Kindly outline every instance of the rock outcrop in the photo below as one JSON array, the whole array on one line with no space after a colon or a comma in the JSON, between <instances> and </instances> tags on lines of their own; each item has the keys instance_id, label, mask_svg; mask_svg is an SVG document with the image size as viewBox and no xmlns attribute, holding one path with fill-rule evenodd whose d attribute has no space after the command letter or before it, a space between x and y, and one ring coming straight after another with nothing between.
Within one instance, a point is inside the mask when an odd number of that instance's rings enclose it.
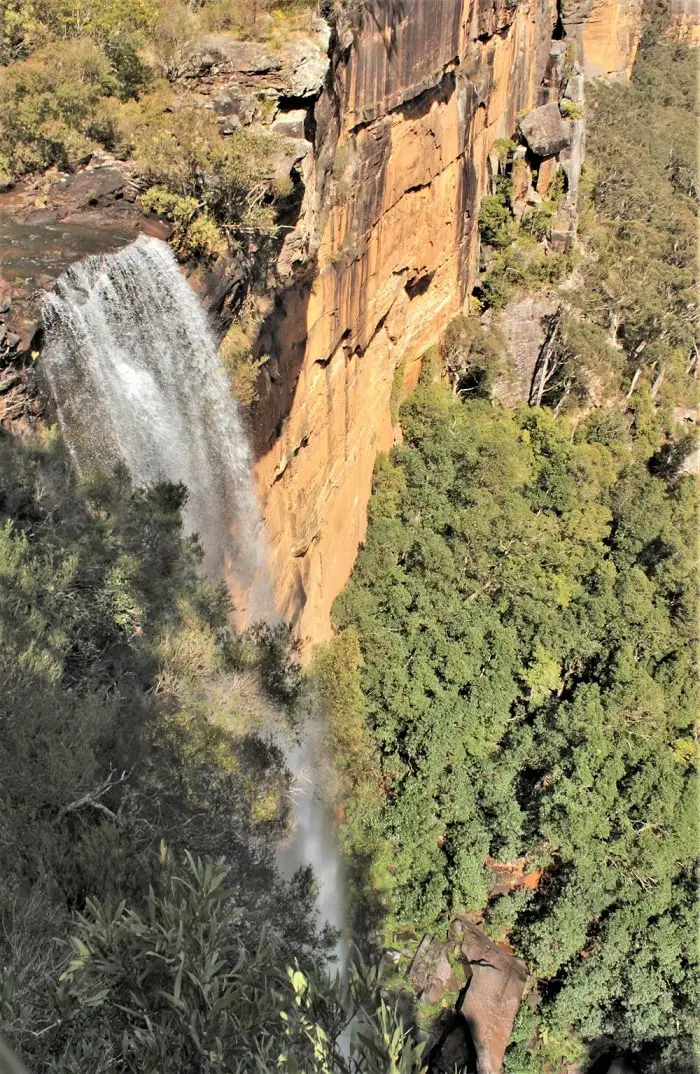
<instances>
[{"instance_id":1,"label":"rock outcrop","mask_svg":"<svg viewBox=\"0 0 700 1074\"><path fill-rule=\"evenodd\" d=\"M671 0L671 11L672 33L673 37L693 47L700 47L700 0Z\"/></svg>"},{"instance_id":2,"label":"rock outcrop","mask_svg":"<svg viewBox=\"0 0 700 1074\"><path fill-rule=\"evenodd\" d=\"M443 1014L436 1022L426 1044L431 1070L446 1074L456 1069L474 1071L478 1074L501 1074L504 1056L528 980L527 966L502 946L494 943L465 916L461 915L451 923L446 940L426 935L419 945L408 972L413 987L420 1002L431 1007L442 1004Z\"/></svg>"},{"instance_id":3,"label":"rock outcrop","mask_svg":"<svg viewBox=\"0 0 700 1074\"><path fill-rule=\"evenodd\" d=\"M296 624L303 642L328 637L332 602L347 581L364 531L376 452L390 448L394 437L390 400L416 384L422 356L469 299L478 260L477 205L492 180L495 140L511 138L526 112L556 120L554 136L527 154L528 188L536 182L535 197L545 195L559 159L570 187L553 236L562 249L571 241L575 224L575 188L583 150L583 121L558 114L557 102L565 94L576 103L585 73L624 78L631 66L639 37L641 0L440 0L438 18L435 0L372 0L352 26L315 21L304 40L294 35L276 50L256 41L239 42L222 33L198 40L184 58L181 79L188 100L214 113L224 138L239 126L276 131L285 147L283 167L291 170L293 209L283 221L284 240L276 260L274 295L256 302L260 324L253 352L261 367L250 425L257 452L258 488L267 523L280 612ZM0 318L0 417L27 414L26 391L36 319L36 297L74 257L114 249L158 222L146 222L134 203L135 191L127 166L101 155L73 176L56 176L51 184L0 195L0 244L5 254L0 299L13 304ZM213 313L224 319L241 304L254 256L201 267L190 277ZM13 264L24 244L28 222L43 252L29 272Z\"/></svg>"},{"instance_id":4,"label":"rock outcrop","mask_svg":"<svg viewBox=\"0 0 700 1074\"><path fill-rule=\"evenodd\" d=\"M573 44L576 57L580 63L586 79L598 78L619 79L629 78L641 35L643 0L561 0L561 26L568 40Z\"/></svg>"},{"instance_id":5,"label":"rock outcrop","mask_svg":"<svg viewBox=\"0 0 700 1074\"><path fill-rule=\"evenodd\" d=\"M521 114L558 99L577 59L586 72L624 77L631 67L640 33L640 0L569 0L557 6L556 0L442 0L437 19L434 0L413 0L409 5L375 0L359 31L340 33L331 44L330 67L313 115L314 151L304 160L305 197L297 227L288 238L280 260L282 278L274 309L261 329L257 354L272 356L259 380L259 400L253 414L259 488L268 527L282 613L297 622L303 641L328 637L332 602L347 580L366 527L366 510L375 455L393 444L390 398L396 376L402 376L404 392L416 382L422 356L465 302L473 285L477 256L477 206L489 183L489 155L496 139L513 136Z\"/></svg>"}]
</instances>

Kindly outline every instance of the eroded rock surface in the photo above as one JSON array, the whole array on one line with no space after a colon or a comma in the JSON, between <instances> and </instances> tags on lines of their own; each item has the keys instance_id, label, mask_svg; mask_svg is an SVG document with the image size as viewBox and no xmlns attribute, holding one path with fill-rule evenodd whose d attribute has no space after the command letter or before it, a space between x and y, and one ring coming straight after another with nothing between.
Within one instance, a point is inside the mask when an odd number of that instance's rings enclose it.
<instances>
[{"instance_id":1,"label":"eroded rock surface","mask_svg":"<svg viewBox=\"0 0 700 1074\"><path fill-rule=\"evenodd\" d=\"M304 642L329 636L331 603L347 581L366 527L366 509L376 453L392 446L393 432L389 402L396 371L401 361L405 390L415 385L421 357L463 305L473 285L476 267L478 202L489 185L489 158L495 139L512 137L520 114L557 99L574 66L624 76L631 67L639 35L641 6L638 0L566 0L561 23L556 0L442 0L437 19L434 0L413 0L407 6L375 0L359 32L342 34L331 46L330 69L313 112L314 150L303 159L304 199L297 228L288 236L280 260L281 283L273 312L262 326L256 352L271 356L259 380L259 401L252 416L258 454L258 482L269 533L282 613L296 622ZM570 243L576 215L560 219L559 245ZM602 41L596 36L608 17L613 31Z\"/></svg>"}]
</instances>

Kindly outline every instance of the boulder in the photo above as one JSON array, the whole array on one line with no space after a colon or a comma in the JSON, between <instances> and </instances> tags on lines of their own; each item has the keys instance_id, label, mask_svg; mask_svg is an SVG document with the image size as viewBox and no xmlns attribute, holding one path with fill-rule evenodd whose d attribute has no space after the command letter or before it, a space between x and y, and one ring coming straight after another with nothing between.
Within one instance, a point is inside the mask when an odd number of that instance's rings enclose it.
<instances>
[{"instance_id":1,"label":"boulder","mask_svg":"<svg viewBox=\"0 0 700 1074\"><path fill-rule=\"evenodd\" d=\"M535 155L545 158L553 156L569 146L571 138L571 124L562 118L557 102L552 102L534 109L520 119L520 130L530 149Z\"/></svg>"},{"instance_id":2,"label":"boulder","mask_svg":"<svg viewBox=\"0 0 700 1074\"><path fill-rule=\"evenodd\" d=\"M307 114L306 109L298 109L279 113L272 124L271 130L273 134L283 138L298 139L303 139L305 135L305 125Z\"/></svg>"},{"instance_id":3,"label":"boulder","mask_svg":"<svg viewBox=\"0 0 700 1074\"><path fill-rule=\"evenodd\" d=\"M478 928L466 920L461 920L462 936L461 951L471 968L471 977L458 1008L469 1029L475 1053L478 1074L501 1074L504 1055L511 1035L514 1021L520 1007L528 975L525 963L491 942Z\"/></svg>"},{"instance_id":4,"label":"boulder","mask_svg":"<svg viewBox=\"0 0 700 1074\"><path fill-rule=\"evenodd\" d=\"M315 43L305 42L306 43L293 45L285 58L289 67L289 76L288 81L291 95L299 97L315 97L321 92L329 64L327 53Z\"/></svg>"},{"instance_id":5,"label":"boulder","mask_svg":"<svg viewBox=\"0 0 700 1074\"><path fill-rule=\"evenodd\" d=\"M77 173L63 177L57 181L51 193L57 201L60 196L61 204L67 211L76 212L90 205L99 205L107 203L124 190L125 180L119 168L106 165L92 168L88 165L85 169Z\"/></svg>"},{"instance_id":6,"label":"boulder","mask_svg":"<svg viewBox=\"0 0 700 1074\"><path fill-rule=\"evenodd\" d=\"M240 92L234 89L223 89L212 98L212 105L215 113L219 116L229 119L233 118L238 121L238 125L249 125L255 120L257 108L255 99L250 95Z\"/></svg>"},{"instance_id":7,"label":"boulder","mask_svg":"<svg viewBox=\"0 0 700 1074\"><path fill-rule=\"evenodd\" d=\"M444 995L452 995L452 1002L464 983L464 975L457 972L452 963L450 957L454 944L446 944L431 936L425 936L419 945L409 971L410 978L417 993L424 1002L431 1005L436 1004Z\"/></svg>"}]
</instances>

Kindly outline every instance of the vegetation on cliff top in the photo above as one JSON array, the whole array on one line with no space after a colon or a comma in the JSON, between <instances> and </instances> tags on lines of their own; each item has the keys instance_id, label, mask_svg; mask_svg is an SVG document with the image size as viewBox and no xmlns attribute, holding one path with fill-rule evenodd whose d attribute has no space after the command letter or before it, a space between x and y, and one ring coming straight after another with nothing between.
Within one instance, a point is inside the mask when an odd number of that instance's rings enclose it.
<instances>
[{"instance_id":1,"label":"vegetation on cliff top","mask_svg":"<svg viewBox=\"0 0 700 1074\"><path fill-rule=\"evenodd\" d=\"M223 140L213 114L193 105L182 79L196 71L196 38L212 30L270 39L271 48L282 42L273 37L308 17L311 5L295 0L220 3L216 0L191 5L183 0L119 0L107 3L79 3L72 0L7 0L0 11L0 182L49 169L74 170L100 148L132 162L143 186L150 187L143 206L170 218L176 224L175 247L182 255L213 256L242 233L272 231L275 217L274 155L282 149L280 141L264 133L235 130Z\"/></svg>"}]
</instances>

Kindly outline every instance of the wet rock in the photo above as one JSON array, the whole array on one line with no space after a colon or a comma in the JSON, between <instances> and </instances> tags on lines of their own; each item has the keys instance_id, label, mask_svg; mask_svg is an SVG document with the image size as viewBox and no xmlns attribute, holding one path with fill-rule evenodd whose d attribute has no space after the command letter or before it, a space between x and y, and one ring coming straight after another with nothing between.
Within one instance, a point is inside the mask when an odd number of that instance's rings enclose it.
<instances>
[{"instance_id":1,"label":"wet rock","mask_svg":"<svg viewBox=\"0 0 700 1074\"><path fill-rule=\"evenodd\" d=\"M88 167L72 175L63 177L51 186L49 197L61 202L62 206L69 212L75 212L92 205L98 205L112 199L124 189L125 179L118 166L100 165L96 167Z\"/></svg>"},{"instance_id":2,"label":"wet rock","mask_svg":"<svg viewBox=\"0 0 700 1074\"><path fill-rule=\"evenodd\" d=\"M526 114L520 121L520 130L531 151L538 156L545 158L554 156L569 145L571 138L571 126L562 117L557 102L551 102L535 109Z\"/></svg>"}]
</instances>

